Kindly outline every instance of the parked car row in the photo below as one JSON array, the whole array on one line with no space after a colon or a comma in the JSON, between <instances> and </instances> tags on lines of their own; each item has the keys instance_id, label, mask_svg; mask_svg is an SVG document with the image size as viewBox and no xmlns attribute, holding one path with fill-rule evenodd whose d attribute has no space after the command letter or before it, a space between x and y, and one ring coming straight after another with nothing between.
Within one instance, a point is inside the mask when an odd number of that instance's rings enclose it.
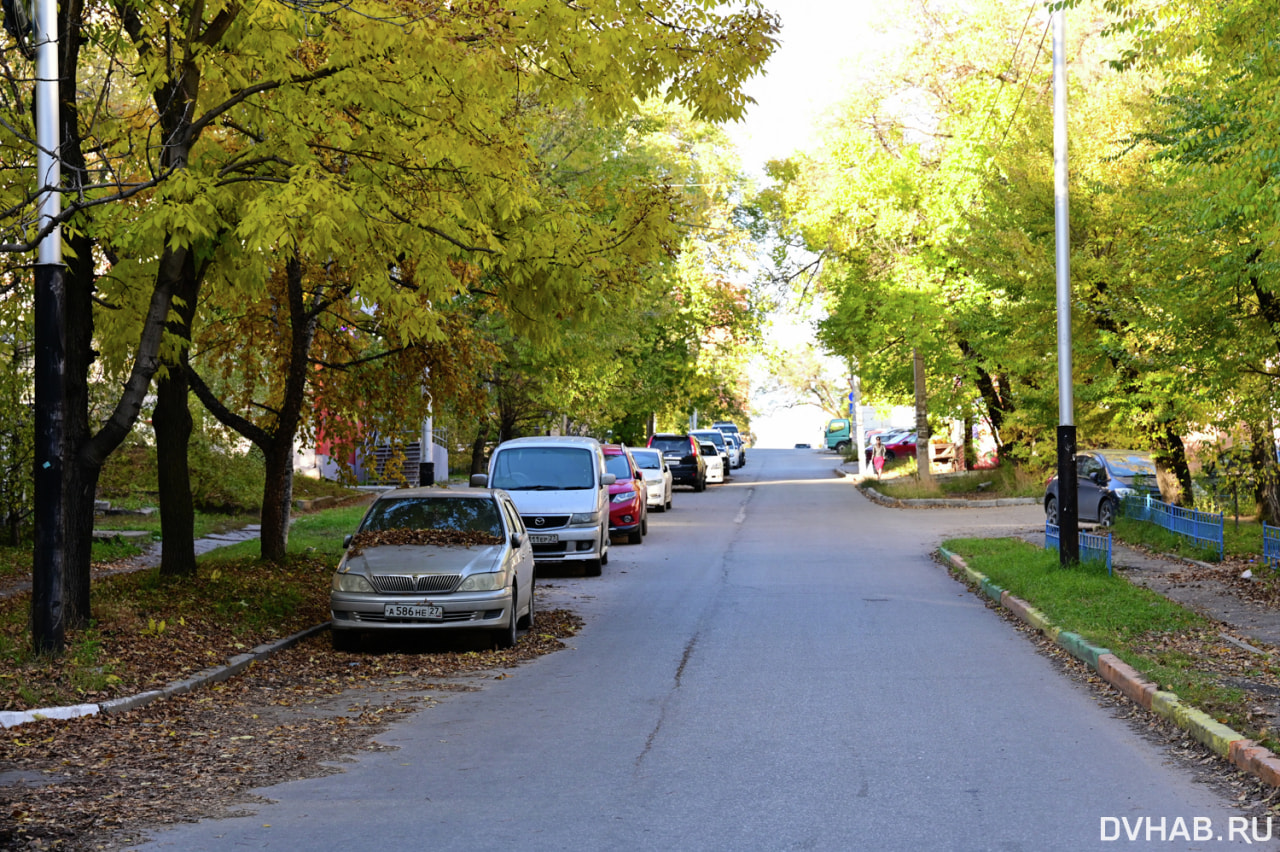
<instances>
[{"instance_id":1,"label":"parked car row","mask_svg":"<svg viewBox=\"0 0 1280 852\"><path fill-rule=\"evenodd\" d=\"M888 461L900 457L907 458L914 457L917 449L917 431L908 429L891 429L878 432L870 433L867 437L867 442L864 449L865 458L870 462L872 455L872 447L876 436L880 437L882 443L885 447L885 456Z\"/></svg>"},{"instance_id":2,"label":"parked car row","mask_svg":"<svg viewBox=\"0 0 1280 852\"><path fill-rule=\"evenodd\" d=\"M344 554L331 580L331 627L335 649L352 649L361 633L451 628L488 629L502 648L515 644L519 629L534 625L536 563L581 563L587 575L598 576L608 561L613 536L640 545L649 531L649 511L665 512L673 507L673 486L683 483L703 492L708 482L723 482L732 466L746 463L738 436L729 439L721 430L696 430L690 433L653 435L644 449L602 443L587 437L526 437L503 442L492 452L487 473L471 476L471 489L433 487L391 490L377 497L353 534L346 537Z\"/></svg>"}]
</instances>

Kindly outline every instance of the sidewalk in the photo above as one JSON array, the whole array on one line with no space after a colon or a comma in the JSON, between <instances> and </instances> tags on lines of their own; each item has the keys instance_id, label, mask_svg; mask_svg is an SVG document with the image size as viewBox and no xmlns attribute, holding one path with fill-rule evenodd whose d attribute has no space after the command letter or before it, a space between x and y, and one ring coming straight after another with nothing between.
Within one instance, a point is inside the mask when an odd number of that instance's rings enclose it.
<instances>
[{"instance_id":1,"label":"sidewalk","mask_svg":"<svg viewBox=\"0 0 1280 852\"><path fill-rule=\"evenodd\" d=\"M160 565L162 550L162 542L152 542L142 554L135 556L109 567L96 569L91 572L91 577L95 579L122 573L129 573L154 567ZM260 525L250 525L238 530L213 534L195 541L194 545L195 555L199 556L221 547L257 539L260 533ZM19 593L31 590L33 584L29 581L6 584L0 590L0 599L7 598Z\"/></svg>"}]
</instances>

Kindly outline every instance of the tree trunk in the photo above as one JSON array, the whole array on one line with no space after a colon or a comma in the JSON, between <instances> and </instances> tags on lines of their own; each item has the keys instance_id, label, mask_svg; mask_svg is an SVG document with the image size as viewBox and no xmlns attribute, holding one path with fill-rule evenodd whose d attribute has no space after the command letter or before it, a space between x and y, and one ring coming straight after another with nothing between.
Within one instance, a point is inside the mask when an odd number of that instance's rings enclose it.
<instances>
[{"instance_id":1,"label":"tree trunk","mask_svg":"<svg viewBox=\"0 0 1280 852\"><path fill-rule=\"evenodd\" d=\"M288 535L292 504L293 462L292 432L287 440L282 440L280 435L267 446L262 447L265 458L265 475L261 521L261 555L263 559L278 563L283 561L287 555Z\"/></svg>"},{"instance_id":2,"label":"tree trunk","mask_svg":"<svg viewBox=\"0 0 1280 852\"><path fill-rule=\"evenodd\" d=\"M925 370L923 358L918 348L913 348L913 365L917 440L916 455L919 479L924 482L931 481L929 432Z\"/></svg>"},{"instance_id":3,"label":"tree trunk","mask_svg":"<svg viewBox=\"0 0 1280 852\"><path fill-rule=\"evenodd\" d=\"M976 464L977 456L973 439L973 430L974 420L972 414L966 414L963 420L963 437L959 460L961 470L972 470Z\"/></svg>"},{"instance_id":4,"label":"tree trunk","mask_svg":"<svg viewBox=\"0 0 1280 852\"><path fill-rule=\"evenodd\" d=\"M1266 424L1251 424L1249 425L1250 439L1250 464L1254 477L1254 495L1257 507L1259 521L1275 525L1280 517L1280 468L1277 464L1272 436L1275 431Z\"/></svg>"},{"instance_id":5,"label":"tree trunk","mask_svg":"<svg viewBox=\"0 0 1280 852\"><path fill-rule=\"evenodd\" d=\"M192 253L187 251L183 269L183 279L175 292L174 319L168 325L168 332L181 341L181 349L175 363L169 365L164 378L159 381L153 418L156 440L156 452L161 522L162 548L160 574L164 576L195 576L197 567L194 543L194 507L191 489L189 463L189 444L192 431L187 368L191 329L199 287Z\"/></svg>"},{"instance_id":6,"label":"tree trunk","mask_svg":"<svg viewBox=\"0 0 1280 852\"><path fill-rule=\"evenodd\" d=\"M485 455L485 448L488 431L488 421L482 423L475 439L472 444L470 475L483 474L487 471Z\"/></svg>"},{"instance_id":7,"label":"tree trunk","mask_svg":"<svg viewBox=\"0 0 1280 852\"><path fill-rule=\"evenodd\" d=\"M194 508L191 490L188 457L189 441L192 430L192 420L188 404L188 385L182 367L173 364L165 378L159 382L153 416L156 440L156 455L161 523L162 552L160 574L166 576L195 576L196 562L194 547Z\"/></svg>"},{"instance_id":8,"label":"tree trunk","mask_svg":"<svg viewBox=\"0 0 1280 852\"><path fill-rule=\"evenodd\" d=\"M95 275L91 240L77 234L66 240L70 249L66 273L66 315L65 320L66 366L63 381L66 406L63 481L62 531L66 560L64 582L67 626L76 629L87 627L90 619L90 576L95 499L102 462L127 434L127 430L112 444L103 448L99 457L85 452L94 440L90 424L89 378L96 355L92 347L93 324L92 316Z\"/></svg>"},{"instance_id":9,"label":"tree trunk","mask_svg":"<svg viewBox=\"0 0 1280 852\"><path fill-rule=\"evenodd\" d=\"M1157 424L1149 434L1152 456L1156 469L1156 477L1162 500L1170 505L1189 506L1192 501L1192 483L1184 445L1180 436L1170 423Z\"/></svg>"}]
</instances>

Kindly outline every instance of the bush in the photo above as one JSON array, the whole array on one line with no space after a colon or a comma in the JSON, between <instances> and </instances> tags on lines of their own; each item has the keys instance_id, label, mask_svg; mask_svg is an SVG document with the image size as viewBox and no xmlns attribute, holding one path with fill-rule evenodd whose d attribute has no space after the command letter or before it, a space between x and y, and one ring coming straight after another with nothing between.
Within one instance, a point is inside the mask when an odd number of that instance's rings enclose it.
<instances>
[{"instance_id":1,"label":"bush","mask_svg":"<svg viewBox=\"0 0 1280 852\"><path fill-rule=\"evenodd\" d=\"M260 512L264 475L262 455L255 447L246 452L223 448L194 434L189 453L190 471L194 503L197 511L224 514L254 514ZM99 479L98 497L127 508L155 504L158 495L155 449L142 439L132 439L110 456Z\"/></svg>"}]
</instances>

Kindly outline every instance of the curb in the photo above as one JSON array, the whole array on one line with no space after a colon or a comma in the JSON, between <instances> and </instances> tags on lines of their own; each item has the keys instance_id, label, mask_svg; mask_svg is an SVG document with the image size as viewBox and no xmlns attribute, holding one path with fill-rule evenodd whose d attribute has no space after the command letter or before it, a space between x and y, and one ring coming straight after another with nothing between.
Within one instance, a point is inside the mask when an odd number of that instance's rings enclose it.
<instances>
[{"instance_id":1,"label":"curb","mask_svg":"<svg viewBox=\"0 0 1280 852\"><path fill-rule=\"evenodd\" d=\"M1163 691L1107 649L1091 645L1082 637L1053 625L1044 614L1025 601L996 586L988 577L972 569L959 555L940 547L937 552L949 563L961 571L970 584L978 586L982 593L1042 633L1057 645L1088 666L1107 682L1135 703L1169 721L1233 765L1272 786L1280 787L1280 757L1194 707L1183 702L1174 693Z\"/></svg>"},{"instance_id":2,"label":"curb","mask_svg":"<svg viewBox=\"0 0 1280 852\"><path fill-rule=\"evenodd\" d=\"M200 687L226 680L242 672L252 664L290 647L303 639L329 628L329 622L324 622L277 641L260 645L248 652L231 658L225 665L205 669L188 678L170 684L163 688L98 703L21 711L0 711L0 727L7 728L45 719L71 719L101 713L111 715L127 712L155 701L192 691Z\"/></svg>"}]
</instances>

